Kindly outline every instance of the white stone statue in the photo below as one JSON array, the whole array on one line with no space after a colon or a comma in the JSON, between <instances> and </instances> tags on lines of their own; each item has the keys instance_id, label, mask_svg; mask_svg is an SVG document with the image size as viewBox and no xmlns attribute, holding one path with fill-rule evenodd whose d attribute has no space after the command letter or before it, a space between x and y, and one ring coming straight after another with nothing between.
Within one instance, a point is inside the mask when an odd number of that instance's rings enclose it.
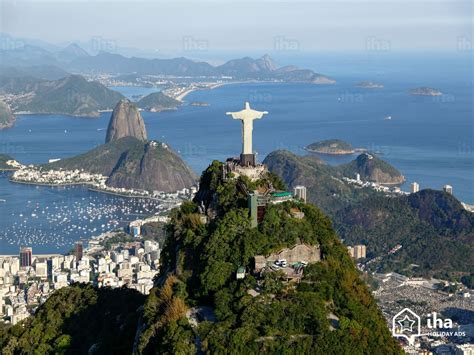
<instances>
[{"instance_id":1,"label":"white stone statue","mask_svg":"<svg viewBox=\"0 0 474 355\"><path fill-rule=\"evenodd\" d=\"M264 115L269 113L266 111L257 111L250 108L249 102L245 102L245 107L243 110L236 112L226 112L226 115L232 115L233 119L237 119L242 121L242 154L246 155L249 154L253 154L252 147L252 141L253 121L256 119L261 119Z\"/></svg>"}]
</instances>

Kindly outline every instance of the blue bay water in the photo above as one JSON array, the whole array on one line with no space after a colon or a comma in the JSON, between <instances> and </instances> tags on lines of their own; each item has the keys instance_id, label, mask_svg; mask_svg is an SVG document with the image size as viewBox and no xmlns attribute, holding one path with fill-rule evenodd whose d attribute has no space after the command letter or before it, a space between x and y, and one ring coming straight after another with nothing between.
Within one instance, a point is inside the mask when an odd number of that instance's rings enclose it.
<instances>
[{"instance_id":1,"label":"blue bay water","mask_svg":"<svg viewBox=\"0 0 474 355\"><path fill-rule=\"evenodd\" d=\"M250 101L253 108L270 111L268 115L254 124L254 146L260 161L273 150L286 149L299 154L305 154L303 147L315 141L332 138L344 139L357 147L367 148L378 153L406 176L408 184L416 180L424 188L440 189L444 184L452 185L456 196L463 201L474 204L473 110L472 101L472 69L464 57L437 57L431 62L422 57L386 58L382 55L374 59L365 57L304 58L295 64L314 68L335 78L338 84L325 86L305 84L264 83L227 85L213 90L193 92L186 97L186 102L203 101L210 103L208 107L183 106L176 111L156 113L143 113L149 138L167 142L177 151L198 174L214 159L223 159L240 153L240 123L225 115L226 111L241 110L244 101ZM40 163L52 158L63 158L76 155L103 143L110 113L104 113L97 119L57 116L25 115L19 117L15 127L0 132L0 152L10 154L23 163ZM30 196L46 204L60 204L71 195L78 194L80 201L98 197L83 189L60 191L48 188L35 189L31 187L10 184L4 176L0 180L0 198L6 199L7 203L0 203L0 236L11 229ZM428 86L440 89L445 95L438 97L422 97L409 95L408 90L419 86ZM363 80L372 80L384 84L385 88L374 90L356 88L355 84ZM150 93L150 88L116 88L128 96ZM50 227L45 223L32 221L30 225L47 234ZM325 158L332 164L345 162L356 157ZM0 238L0 251L10 247L5 245ZM97 222L90 222L88 230L96 228ZM72 241L80 235L72 233L68 238ZM117 202L112 201L100 201L105 205ZM392 120L383 120L387 116L391 116Z\"/></svg>"}]
</instances>

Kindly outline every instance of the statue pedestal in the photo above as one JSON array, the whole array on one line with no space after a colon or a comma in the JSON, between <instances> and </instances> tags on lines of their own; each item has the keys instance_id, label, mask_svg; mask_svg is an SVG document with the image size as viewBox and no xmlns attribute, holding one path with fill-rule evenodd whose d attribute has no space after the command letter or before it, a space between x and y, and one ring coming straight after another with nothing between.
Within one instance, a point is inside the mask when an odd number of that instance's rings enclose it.
<instances>
[{"instance_id":1,"label":"statue pedestal","mask_svg":"<svg viewBox=\"0 0 474 355\"><path fill-rule=\"evenodd\" d=\"M246 166L256 166L256 161L255 154L241 154L240 157L240 165L245 167Z\"/></svg>"}]
</instances>

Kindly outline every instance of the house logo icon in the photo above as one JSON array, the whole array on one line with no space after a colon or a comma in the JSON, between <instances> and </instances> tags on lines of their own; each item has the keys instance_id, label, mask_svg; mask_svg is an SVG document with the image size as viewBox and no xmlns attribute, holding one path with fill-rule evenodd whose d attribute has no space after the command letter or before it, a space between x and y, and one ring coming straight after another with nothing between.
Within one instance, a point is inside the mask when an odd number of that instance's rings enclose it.
<instances>
[{"instance_id":1,"label":"house logo icon","mask_svg":"<svg viewBox=\"0 0 474 355\"><path fill-rule=\"evenodd\" d=\"M413 346L414 341L417 336L421 336L421 318L414 312L408 308L404 308L403 310L398 313L393 317L392 324L392 332L393 336L398 337L402 337L408 340L409 344Z\"/></svg>"}]
</instances>

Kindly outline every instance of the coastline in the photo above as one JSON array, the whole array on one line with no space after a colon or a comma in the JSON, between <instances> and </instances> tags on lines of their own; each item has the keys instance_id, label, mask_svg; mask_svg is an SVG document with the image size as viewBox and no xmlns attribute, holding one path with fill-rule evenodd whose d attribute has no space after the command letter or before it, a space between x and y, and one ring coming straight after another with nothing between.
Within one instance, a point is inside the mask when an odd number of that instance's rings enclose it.
<instances>
[{"instance_id":1,"label":"coastline","mask_svg":"<svg viewBox=\"0 0 474 355\"><path fill-rule=\"evenodd\" d=\"M196 87L192 87L192 86L186 89L181 93L175 97L172 97L175 99L182 102L187 95L195 91L213 90L214 89L224 86L235 84L241 84L250 83L254 81L236 81L237 82L225 82L217 83L213 84L208 87L204 88ZM255 81L256 82L265 82L263 81Z\"/></svg>"},{"instance_id":2,"label":"coastline","mask_svg":"<svg viewBox=\"0 0 474 355\"><path fill-rule=\"evenodd\" d=\"M223 82L215 83L206 88L198 87L190 87L186 89L181 93L173 98L179 101L183 102L184 98L189 94L195 91L213 90L214 89L224 86L239 84L263 83L288 83L290 84L294 82L290 82L274 80L246 80L242 81L235 81ZM303 83L305 82L300 82Z\"/></svg>"},{"instance_id":3,"label":"coastline","mask_svg":"<svg viewBox=\"0 0 474 355\"><path fill-rule=\"evenodd\" d=\"M43 116L55 115L66 116L76 118L83 118L92 119L99 118L101 112L109 112L107 108L106 110L97 110L97 112L94 112L88 115L87 114L77 115L69 113L51 112L49 113L45 112L41 112L21 111L15 112L15 115L34 115ZM112 110L109 111L112 112Z\"/></svg>"},{"instance_id":4,"label":"coastline","mask_svg":"<svg viewBox=\"0 0 474 355\"><path fill-rule=\"evenodd\" d=\"M48 183L32 182L24 181L9 179L9 182L20 184L29 185L41 186L52 187L59 187L76 186L93 185L93 183L86 182L68 183L56 183L58 184Z\"/></svg>"},{"instance_id":5,"label":"coastline","mask_svg":"<svg viewBox=\"0 0 474 355\"><path fill-rule=\"evenodd\" d=\"M54 184L52 183L47 183L31 182L9 179L9 182L14 183L26 185L38 186L51 187L63 187L82 186L87 187L88 190L94 192L107 194L121 197L132 198L138 198L158 201L163 200L162 198L150 196L138 195L117 192L105 190L97 188L94 188L94 183L88 182L63 183Z\"/></svg>"},{"instance_id":6,"label":"coastline","mask_svg":"<svg viewBox=\"0 0 474 355\"><path fill-rule=\"evenodd\" d=\"M304 147L303 149L308 152L313 153L315 153L325 155L350 155L359 153L363 153L368 151L368 149L364 148L355 148L351 150L345 150L332 152L328 151L317 150L308 148L309 147Z\"/></svg>"},{"instance_id":7,"label":"coastline","mask_svg":"<svg viewBox=\"0 0 474 355\"><path fill-rule=\"evenodd\" d=\"M139 198L151 200L160 200L160 198L154 197L137 195L133 195L121 194L121 193L104 190L98 189L91 187L89 187L88 190L94 192L107 194L121 197L132 198Z\"/></svg>"}]
</instances>

